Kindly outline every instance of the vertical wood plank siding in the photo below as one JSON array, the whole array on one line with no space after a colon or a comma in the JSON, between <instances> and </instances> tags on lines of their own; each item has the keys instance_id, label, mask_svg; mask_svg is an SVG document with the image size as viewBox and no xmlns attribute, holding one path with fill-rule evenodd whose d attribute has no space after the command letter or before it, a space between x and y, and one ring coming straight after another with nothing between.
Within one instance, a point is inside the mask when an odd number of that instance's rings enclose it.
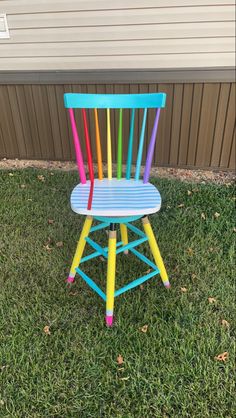
<instances>
[{"instance_id":1,"label":"vertical wood plank siding","mask_svg":"<svg viewBox=\"0 0 236 418\"><path fill-rule=\"evenodd\" d=\"M109 84L37 85L0 85L0 158L42 159L53 160L70 160L75 158L74 153L72 135L67 114L63 104L63 92L112 93L130 93L163 91L167 93L167 107L161 113L160 121L154 157L154 165L167 166L231 169L235 169L235 83L187 83L157 84L153 83L133 84ZM117 144L119 116L111 110L112 159L116 162L117 154ZM123 115L123 163L127 157L127 145L129 134L129 110L124 110ZM105 112L98 110L101 133L101 142L103 157L106 161L106 127ZM142 120L142 111L138 111L135 118L134 137L134 159L137 155L138 143ZM95 133L94 116L89 109L88 117L92 141L92 151L94 160L96 160ZM83 149L85 151L82 116L78 110L76 116ZM155 113L152 109L148 115L146 137L150 138ZM144 149L143 162L146 157L147 145L147 140Z\"/></svg>"}]
</instances>

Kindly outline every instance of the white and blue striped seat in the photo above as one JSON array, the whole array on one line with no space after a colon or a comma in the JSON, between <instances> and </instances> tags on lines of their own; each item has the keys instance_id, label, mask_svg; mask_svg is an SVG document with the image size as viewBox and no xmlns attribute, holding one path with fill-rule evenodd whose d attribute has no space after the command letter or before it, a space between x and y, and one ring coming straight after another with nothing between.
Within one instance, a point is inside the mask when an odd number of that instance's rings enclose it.
<instances>
[{"instance_id":1,"label":"white and blue striped seat","mask_svg":"<svg viewBox=\"0 0 236 418\"><path fill-rule=\"evenodd\" d=\"M71 207L74 212L79 214L95 216L124 216L145 215L154 213L160 210L161 204L161 197L159 192L153 184L149 183L144 184L142 180L128 180L124 179L120 180L115 179L109 180L108 179L100 180L96 179L94 182L94 186L92 202L92 206L90 210L87 209L88 201L90 190L90 181L87 181L85 185L81 183L76 186L72 192L71 197Z\"/></svg>"}]
</instances>

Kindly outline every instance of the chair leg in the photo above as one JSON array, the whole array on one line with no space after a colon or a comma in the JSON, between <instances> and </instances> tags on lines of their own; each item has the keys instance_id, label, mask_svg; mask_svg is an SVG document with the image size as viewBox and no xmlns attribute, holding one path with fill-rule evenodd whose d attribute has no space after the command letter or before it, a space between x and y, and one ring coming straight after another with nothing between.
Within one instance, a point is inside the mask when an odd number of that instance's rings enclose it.
<instances>
[{"instance_id":1,"label":"chair leg","mask_svg":"<svg viewBox=\"0 0 236 418\"><path fill-rule=\"evenodd\" d=\"M76 250L71 267L69 275L67 279L67 283L71 283L75 280L74 279L76 273L76 269L79 265L80 261L82 257L86 242L85 238L89 235L90 229L92 224L92 220L93 220L92 216L87 216L81 233L77 246Z\"/></svg>"},{"instance_id":2,"label":"chair leg","mask_svg":"<svg viewBox=\"0 0 236 418\"><path fill-rule=\"evenodd\" d=\"M110 224L109 236L108 251L108 255L107 276L106 299L106 323L108 327L111 327L113 322L114 299L115 287L116 260L116 233L115 226L114 224Z\"/></svg>"},{"instance_id":3,"label":"chair leg","mask_svg":"<svg viewBox=\"0 0 236 418\"><path fill-rule=\"evenodd\" d=\"M153 231L148 218L146 215L142 220L144 230L148 238L149 245L156 264L158 268L160 271L160 275L163 283L166 288L170 288L170 284L163 260L160 253Z\"/></svg>"},{"instance_id":4,"label":"chair leg","mask_svg":"<svg viewBox=\"0 0 236 418\"><path fill-rule=\"evenodd\" d=\"M121 238L123 245L127 245L128 243L128 235L127 226L124 224L120 224ZM124 253L125 254L127 255L128 254L128 250L125 250Z\"/></svg>"}]
</instances>

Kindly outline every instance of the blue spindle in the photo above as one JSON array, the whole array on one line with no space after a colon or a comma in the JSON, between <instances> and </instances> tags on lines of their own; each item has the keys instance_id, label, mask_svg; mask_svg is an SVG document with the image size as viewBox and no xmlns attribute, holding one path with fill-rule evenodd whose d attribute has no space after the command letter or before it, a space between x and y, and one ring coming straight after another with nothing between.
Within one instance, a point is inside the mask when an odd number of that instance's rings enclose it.
<instances>
[{"instance_id":1,"label":"blue spindle","mask_svg":"<svg viewBox=\"0 0 236 418\"><path fill-rule=\"evenodd\" d=\"M128 149L127 163L126 172L126 179L129 180L131 176L132 155L133 149L133 145L134 129L135 113L135 109L132 109L131 121L130 130L129 140Z\"/></svg>"},{"instance_id":2,"label":"blue spindle","mask_svg":"<svg viewBox=\"0 0 236 418\"><path fill-rule=\"evenodd\" d=\"M140 174L141 165L143 149L145 132L146 123L147 115L147 108L144 109L143 118L141 132L140 137L138 153L136 165L135 180L139 180Z\"/></svg>"}]
</instances>

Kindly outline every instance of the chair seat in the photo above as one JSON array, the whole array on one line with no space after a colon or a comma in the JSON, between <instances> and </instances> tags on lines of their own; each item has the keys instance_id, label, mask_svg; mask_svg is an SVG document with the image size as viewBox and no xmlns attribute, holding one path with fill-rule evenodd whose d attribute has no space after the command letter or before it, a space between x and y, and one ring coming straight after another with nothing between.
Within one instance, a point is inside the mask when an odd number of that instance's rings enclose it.
<instances>
[{"instance_id":1,"label":"chair seat","mask_svg":"<svg viewBox=\"0 0 236 418\"><path fill-rule=\"evenodd\" d=\"M106 179L102 180L95 179L94 184L92 202L92 206L90 210L87 209L88 201L90 190L90 181L87 181L86 184L78 184L73 190L71 196L71 207L74 212L79 214L95 216L125 216L144 215L154 213L160 210L161 204L161 197L159 192L155 186L150 183L144 184L142 180L128 180L124 179L120 180L114 179L110 180Z\"/></svg>"}]
</instances>

